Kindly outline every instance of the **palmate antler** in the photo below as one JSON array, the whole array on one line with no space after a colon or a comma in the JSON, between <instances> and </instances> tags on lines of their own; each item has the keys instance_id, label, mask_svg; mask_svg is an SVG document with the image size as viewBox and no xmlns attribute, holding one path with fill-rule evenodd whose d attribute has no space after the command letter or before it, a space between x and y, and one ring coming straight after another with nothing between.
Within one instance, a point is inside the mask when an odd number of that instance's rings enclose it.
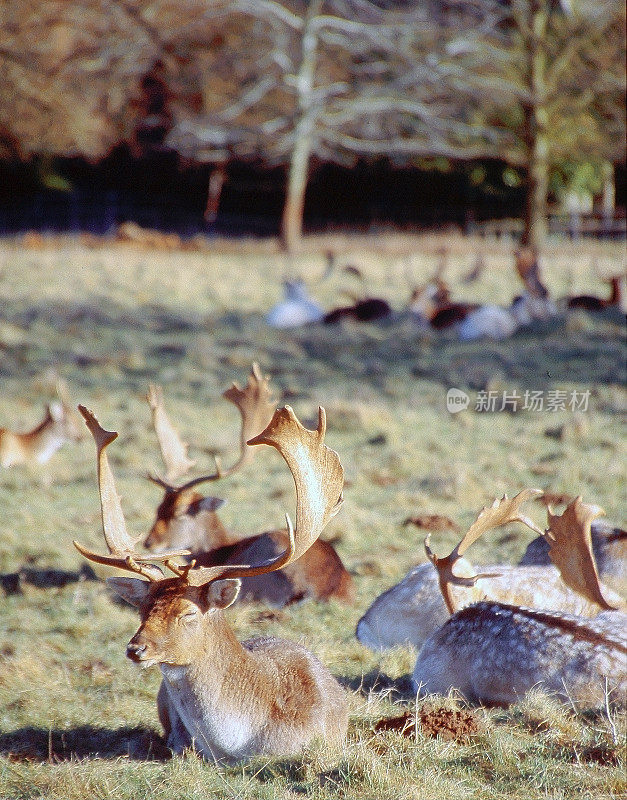
<instances>
[{"instance_id":1,"label":"palmate antler","mask_svg":"<svg viewBox=\"0 0 627 800\"><path fill-rule=\"evenodd\" d=\"M448 609L451 614L456 610L451 590L452 585L471 587L481 578L497 577L499 573L483 573L468 577L459 576L454 573L453 567L466 551L482 534L491 529L516 521L521 522L542 536L544 532L528 517L521 513L520 508L525 502L542 494L540 489L525 489L510 500L506 495L500 500L496 499L492 506L482 509L476 520L459 543L447 557L437 557L430 548L430 535L426 537L424 544L427 556L437 570L440 589Z\"/></svg>"},{"instance_id":2,"label":"palmate antler","mask_svg":"<svg viewBox=\"0 0 627 800\"><path fill-rule=\"evenodd\" d=\"M563 581L572 589L606 610L616 610L616 606L610 605L603 596L598 573L592 549L591 523L605 512L599 506L583 503L580 495L572 500L561 515L553 515L550 506L547 510L548 528L543 535L549 545L549 555L553 563L559 570Z\"/></svg>"},{"instance_id":3,"label":"palmate antler","mask_svg":"<svg viewBox=\"0 0 627 800\"><path fill-rule=\"evenodd\" d=\"M182 566L175 563L173 559L190 554L185 549L156 555L139 555L134 551L139 539L132 539L127 532L124 518L105 450L108 445L117 438L117 433L104 431L90 411L79 406L96 443L98 456L98 471L104 535L110 556L100 555L75 542L77 549L90 560L140 574L152 581L163 580L164 574L153 562L162 563L189 585L199 586L220 579L252 576L272 572L299 558L316 540L331 517L335 515L342 504L343 470L337 454L323 443L326 427L325 409L319 408L319 423L316 431L309 431L302 426L289 406L276 411L270 423L262 433L250 441L251 446L264 443L275 447L283 457L291 471L295 482L297 503L295 531L287 516L289 544L286 552L259 565L229 565L204 568L196 568L194 563Z\"/></svg>"},{"instance_id":4,"label":"palmate antler","mask_svg":"<svg viewBox=\"0 0 627 800\"><path fill-rule=\"evenodd\" d=\"M129 535L105 448L118 437L117 432L107 431L101 427L93 413L80 404L79 409L95 441L97 453L99 491L101 504L102 523L105 540L110 556L97 554L75 541L74 546L87 558L95 562L139 573L151 580L157 580L164 576L162 571L150 563L155 561L166 563L173 558L190 555L188 550L178 550L160 554L158 556L146 558L136 553L136 548L141 536L134 539Z\"/></svg>"},{"instance_id":5,"label":"palmate antler","mask_svg":"<svg viewBox=\"0 0 627 800\"><path fill-rule=\"evenodd\" d=\"M178 487L169 482L172 478L166 476L166 480L149 474L148 478L167 491L184 491L204 482L212 482L231 475L245 466L252 460L254 452L248 445L248 440L267 426L275 409L275 404L271 397L269 386L269 378L263 375L257 363L253 363L247 384L243 390L235 383L221 395L237 407L241 416L240 447L240 455L234 464L226 470L222 468L220 461L216 458L216 471L193 479ZM168 465L161 439L157 431L164 462ZM180 438L168 420L169 428L180 443Z\"/></svg>"},{"instance_id":6,"label":"palmate antler","mask_svg":"<svg viewBox=\"0 0 627 800\"><path fill-rule=\"evenodd\" d=\"M167 482L175 481L190 470L196 462L188 458L188 444L182 440L178 432L172 424L165 410L162 387L151 384L146 398L151 409L153 426L156 434L166 471L165 478Z\"/></svg>"}]
</instances>

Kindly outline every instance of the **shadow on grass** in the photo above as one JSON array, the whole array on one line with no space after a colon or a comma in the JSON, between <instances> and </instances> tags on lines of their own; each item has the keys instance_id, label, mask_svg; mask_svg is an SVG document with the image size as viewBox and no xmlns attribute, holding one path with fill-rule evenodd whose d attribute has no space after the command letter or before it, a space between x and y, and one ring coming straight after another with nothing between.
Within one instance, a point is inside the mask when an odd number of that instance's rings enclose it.
<instances>
[{"instance_id":1,"label":"shadow on grass","mask_svg":"<svg viewBox=\"0 0 627 800\"><path fill-rule=\"evenodd\" d=\"M346 678L340 677L336 678L340 684L346 688L366 696L371 693L388 695L392 701L414 701L416 695L411 682L411 676L407 674L395 679L377 670L373 670L360 677Z\"/></svg>"},{"instance_id":2,"label":"shadow on grass","mask_svg":"<svg viewBox=\"0 0 627 800\"><path fill-rule=\"evenodd\" d=\"M89 726L81 726L66 730L47 729L28 727L7 733L0 733L0 756L16 762L24 761L46 763L56 763L64 761L101 758L112 759L123 757L138 761L166 761L172 756L163 740L154 730L142 726L134 727L125 727L114 730Z\"/></svg>"},{"instance_id":3,"label":"shadow on grass","mask_svg":"<svg viewBox=\"0 0 627 800\"><path fill-rule=\"evenodd\" d=\"M259 315L232 312L221 314L175 313L157 304L144 304L130 310L103 297L88 303L40 304L12 310L11 298L0 298L0 304L9 309L5 321L24 330L24 339L4 346L5 356L0 373L6 377L22 377L26 366L35 373L51 361L75 366L74 382L81 386L84 370L115 366L125 384L143 386L158 368L180 369L183 364L206 369L207 343L199 343L203 336L211 337L211 366L220 384L232 379L234 349L243 348L243 354L264 352L278 374L286 370L299 374L301 389L318 384L322 378L333 381L354 379L387 392L389 375L405 374L409 380L424 379L472 390L484 389L494 378L511 382L524 389L544 390L559 382L581 382L587 385L622 383L625 377L624 346L624 315L611 310L587 317L581 329L573 330L564 316L523 330L506 341L459 342L453 333L425 333L404 313L397 313L391 321L361 324L313 325L287 331L270 329Z\"/></svg>"},{"instance_id":4,"label":"shadow on grass","mask_svg":"<svg viewBox=\"0 0 627 800\"><path fill-rule=\"evenodd\" d=\"M40 588L61 588L71 583L97 580L95 572L87 565L82 565L78 571L70 571L53 568L42 568L24 567L15 572L0 574L0 586L6 595L21 593L23 584L28 584Z\"/></svg>"}]
</instances>

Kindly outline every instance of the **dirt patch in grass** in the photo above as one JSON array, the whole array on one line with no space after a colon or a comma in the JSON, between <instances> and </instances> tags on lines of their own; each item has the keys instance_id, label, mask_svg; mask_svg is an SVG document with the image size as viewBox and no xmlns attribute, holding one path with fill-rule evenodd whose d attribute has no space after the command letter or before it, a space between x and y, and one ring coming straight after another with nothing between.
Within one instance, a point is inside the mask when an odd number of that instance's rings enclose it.
<instances>
[{"instance_id":1,"label":"dirt patch in grass","mask_svg":"<svg viewBox=\"0 0 627 800\"><path fill-rule=\"evenodd\" d=\"M482 727L477 717L472 711L461 709L453 709L441 707L425 706L420 711L417 716L412 712L406 712L401 716L380 720L374 727L375 732L395 731L402 735L410 738L416 735L416 720L418 724L418 730L424 735L434 738L439 737L446 741L455 741L459 743L465 743L475 734L479 733Z\"/></svg>"}]
</instances>

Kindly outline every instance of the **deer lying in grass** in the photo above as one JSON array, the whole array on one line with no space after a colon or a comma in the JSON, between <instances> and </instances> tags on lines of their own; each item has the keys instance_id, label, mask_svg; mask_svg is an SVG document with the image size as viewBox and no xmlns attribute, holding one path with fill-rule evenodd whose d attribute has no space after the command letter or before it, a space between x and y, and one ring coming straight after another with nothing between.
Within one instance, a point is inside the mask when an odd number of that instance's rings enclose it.
<instances>
[{"instance_id":1,"label":"deer lying in grass","mask_svg":"<svg viewBox=\"0 0 627 800\"><path fill-rule=\"evenodd\" d=\"M143 666L160 665L162 680L157 699L159 716L170 748L176 753L193 746L203 757L221 761L234 761L258 755L278 755L296 753L318 736L333 743L342 741L347 727L347 705L345 695L334 677L312 653L296 643L269 637L238 642L222 612L236 600L242 577L270 573L300 558L317 538L329 519L336 514L342 504L343 470L338 455L323 444L326 426L325 410L320 407L317 431L308 431L298 421L289 405L276 411L268 427L249 443L274 446L288 464L296 486L296 530L287 516L288 548L279 557L258 564L199 567L193 562L181 566L175 561L186 552L178 550L146 556L134 551L138 540L129 536L105 451L118 434L103 430L89 410L79 407L97 444L98 476L104 535L110 555L100 555L75 542L77 549L89 560L132 572L146 579L117 577L107 579L113 590L140 609L141 625L127 646L127 657ZM175 574L168 578L154 562L161 563Z\"/></svg>"},{"instance_id":2,"label":"deer lying in grass","mask_svg":"<svg viewBox=\"0 0 627 800\"><path fill-rule=\"evenodd\" d=\"M460 546L447 558L439 559L431 554L445 601L453 616L426 640L418 656L412 679L417 692L446 694L454 688L472 701L502 705L517 702L531 688L538 686L565 699L587 707L600 707L611 701L624 706L627 696L627 618L622 601L602 588L599 582L590 541L590 523L602 511L597 507L584 504L578 496L559 517L548 511L548 528L544 535L549 543L551 557L566 583L596 608L597 616L587 618L551 607L551 599L532 609L517 604L483 601L457 611L453 600L452 585L465 586L477 579L459 578L451 571ZM492 526L492 517L499 517L499 504L482 512L485 523L476 529L472 541Z\"/></svg>"},{"instance_id":3,"label":"deer lying in grass","mask_svg":"<svg viewBox=\"0 0 627 800\"><path fill-rule=\"evenodd\" d=\"M610 288L610 292L609 296L605 298L592 295L583 295L573 296L566 298L566 304L569 309L581 309L594 312L601 311L610 308L623 309L623 300L625 279L625 275L619 275L608 278L603 278L604 282L609 284Z\"/></svg>"},{"instance_id":4,"label":"deer lying in grass","mask_svg":"<svg viewBox=\"0 0 627 800\"><path fill-rule=\"evenodd\" d=\"M266 323L274 328L287 329L322 321L324 317L324 311L317 301L310 296L303 280L285 280L283 283L284 299L273 307L266 316Z\"/></svg>"},{"instance_id":5,"label":"deer lying in grass","mask_svg":"<svg viewBox=\"0 0 627 800\"><path fill-rule=\"evenodd\" d=\"M254 363L246 388L242 390L235 384L222 395L237 407L241 416L240 456L233 466L224 471L219 463L216 473L199 477L179 486L152 476L152 480L164 489L164 496L157 510L156 519L143 545L156 553L163 549L188 548L199 565L208 566L223 564L252 563L274 557L288 546L287 530L275 530L246 537L225 528L216 512L223 502L219 498L203 496L195 489L200 483L213 481L234 473L250 462L253 452L246 441L267 426L274 409L267 380ZM354 595L353 581L330 542L316 540L302 558L281 570L259 576L243 577L240 595L242 599L261 600L276 607L305 598L324 600L334 597L344 602L352 602ZM185 447L166 414L160 392L152 386L149 399L153 414L153 421L168 476L179 476L187 471L190 464Z\"/></svg>"},{"instance_id":6,"label":"deer lying in grass","mask_svg":"<svg viewBox=\"0 0 627 800\"><path fill-rule=\"evenodd\" d=\"M66 386L62 381L57 381L58 402L47 404L43 420L31 431L23 433L15 433L6 428L0 428L0 465L5 468L17 465L30 464L45 464L67 442L76 442L82 438L82 428L79 424L76 413L70 402Z\"/></svg>"},{"instance_id":7,"label":"deer lying in grass","mask_svg":"<svg viewBox=\"0 0 627 800\"><path fill-rule=\"evenodd\" d=\"M450 613L438 587L438 576L429 562L415 567L397 584L377 598L358 622L356 636L361 643L373 649L385 649L400 644L410 644L419 649L433 632L446 621ZM483 567L479 579L462 586L454 583L449 589L452 596L451 604L457 608L484 599L534 607L547 608L583 616L594 616L599 609L563 583L556 567L552 565L511 566L504 564L491 564ZM469 578L477 574L471 564L462 557L478 531L480 535L488 517L493 525L519 521L541 535L542 531L527 517L519 513L522 503L541 494L540 490L525 490L511 500L504 499L499 507L498 515L488 516L485 512L470 529L454 552L456 575Z\"/></svg>"}]
</instances>

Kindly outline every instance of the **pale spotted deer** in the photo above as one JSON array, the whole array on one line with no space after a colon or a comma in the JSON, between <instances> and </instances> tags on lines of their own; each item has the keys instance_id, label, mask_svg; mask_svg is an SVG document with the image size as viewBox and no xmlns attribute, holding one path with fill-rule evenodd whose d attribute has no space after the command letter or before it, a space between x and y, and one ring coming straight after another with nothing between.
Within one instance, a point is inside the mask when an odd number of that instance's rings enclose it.
<instances>
[{"instance_id":1,"label":"pale spotted deer","mask_svg":"<svg viewBox=\"0 0 627 800\"><path fill-rule=\"evenodd\" d=\"M521 522L539 534L544 534L530 518L520 512L521 505L526 501L542 494L540 490L528 489L509 500L505 497L491 508L484 510L448 559L438 559L428 550L429 559L443 565L448 564L452 574L467 579L465 585L449 582L445 587L446 601L440 589L440 576L430 563L423 563L415 567L397 584L377 597L358 622L356 636L361 643L373 649L386 649L401 644L409 644L420 650L427 638L446 622L452 610L482 600L496 601L535 608L547 608L584 617L595 616L598 612L598 606L564 583L557 568L552 564L528 564L517 566L495 563L482 566L477 579L475 569L463 556L470 544L488 528L516 521ZM621 598L607 590L617 603Z\"/></svg>"},{"instance_id":2,"label":"pale spotted deer","mask_svg":"<svg viewBox=\"0 0 627 800\"><path fill-rule=\"evenodd\" d=\"M57 387L58 400L47 405L43 419L34 429L23 433L17 433L5 428L0 428L0 465L5 468L18 465L46 464L65 443L78 441L82 438L83 430L75 411L70 402L65 384L58 380Z\"/></svg>"},{"instance_id":3,"label":"pale spotted deer","mask_svg":"<svg viewBox=\"0 0 627 800\"><path fill-rule=\"evenodd\" d=\"M326 426L325 410L320 407L317 431L306 430L299 422L289 405L276 411L268 427L249 443L274 446L286 461L296 485L296 530L287 516L288 548L278 557L256 565L232 565L206 568L176 562L186 551L171 551L157 555L141 555L134 550L139 540L129 536L105 450L118 434L103 430L89 410L79 407L97 444L98 474L104 535L110 555L100 555L75 542L76 547L88 559L139 574L145 579L122 577L108 578L110 586L140 610L141 625L127 646L127 657L145 666L160 665L162 681L156 702L169 747L177 754L192 746L204 757L218 761L235 761L258 755L281 755L299 752L317 737L336 744L343 740L347 726L347 703L343 690L325 666L302 645L268 636L239 643L222 612L236 599L241 577L272 572L303 556L342 503L343 471L338 455L323 444ZM154 562L165 564L176 576L167 578Z\"/></svg>"},{"instance_id":4,"label":"pale spotted deer","mask_svg":"<svg viewBox=\"0 0 627 800\"><path fill-rule=\"evenodd\" d=\"M153 476L148 477L165 491L157 510L156 518L143 545L151 551L184 548L190 550L199 565L210 566L223 564L254 563L277 556L288 546L288 534L286 529L273 530L248 536L228 530L222 523L217 513L223 501L215 497L202 495L196 488L200 483L214 481L233 474L250 462L254 451L246 442L268 424L276 405L271 402L268 379L254 363L246 387L242 390L235 384L222 395L239 409L241 420L240 455L234 465L225 470L218 463L216 472L198 477L178 486L172 483L172 477L184 474L192 463L188 460L186 447L166 414L161 393L157 387L150 387L149 400L168 480ZM316 540L301 558L280 570L258 576L243 576L239 599L256 600L278 607L303 599L327 600L333 598L350 603L354 598L353 580L330 542Z\"/></svg>"},{"instance_id":5,"label":"pale spotted deer","mask_svg":"<svg viewBox=\"0 0 627 800\"><path fill-rule=\"evenodd\" d=\"M599 581L591 545L590 525L601 511L598 507L584 504L578 496L560 516L548 512L548 527L545 533L551 558L558 568L564 582L597 610L596 616L586 617L552 608L548 597L541 606L531 608L512 603L482 601L457 611L451 590L453 585L467 585L468 579L461 579L453 574L454 553L446 559L432 558L447 606L453 612L451 617L427 639L419 653L412 678L416 692L445 694L452 690L459 691L470 700L501 705L517 702L532 688L537 687L584 707L600 707L610 703L625 705L627 694L627 615L620 597L603 588Z\"/></svg>"}]
</instances>

